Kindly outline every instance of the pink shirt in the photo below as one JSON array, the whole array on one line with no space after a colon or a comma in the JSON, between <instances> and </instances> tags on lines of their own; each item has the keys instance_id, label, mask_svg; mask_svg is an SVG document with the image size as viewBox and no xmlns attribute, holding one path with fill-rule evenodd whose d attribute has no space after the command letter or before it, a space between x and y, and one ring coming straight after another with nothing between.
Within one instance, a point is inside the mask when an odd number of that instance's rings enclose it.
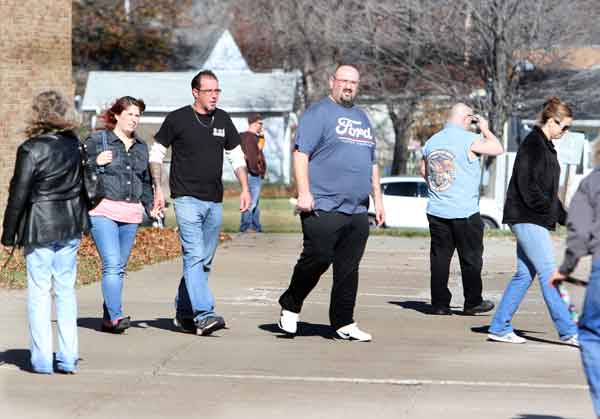
<instances>
[{"instance_id":1,"label":"pink shirt","mask_svg":"<svg viewBox=\"0 0 600 419\"><path fill-rule=\"evenodd\" d=\"M104 216L118 222L130 223L134 223L138 224L142 222L144 209L141 203L134 203L122 201L116 201L105 198L92 210L88 212L90 216Z\"/></svg>"}]
</instances>

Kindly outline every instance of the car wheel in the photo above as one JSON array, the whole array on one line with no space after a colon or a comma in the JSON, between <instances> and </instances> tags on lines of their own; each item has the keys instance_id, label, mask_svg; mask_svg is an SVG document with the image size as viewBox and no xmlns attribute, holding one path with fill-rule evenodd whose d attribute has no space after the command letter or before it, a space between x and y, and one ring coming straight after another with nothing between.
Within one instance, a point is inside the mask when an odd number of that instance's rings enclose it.
<instances>
[{"instance_id":1,"label":"car wheel","mask_svg":"<svg viewBox=\"0 0 600 419\"><path fill-rule=\"evenodd\" d=\"M482 221L484 226L484 229L498 229L499 227L496 223L495 221L488 217L482 217Z\"/></svg>"}]
</instances>

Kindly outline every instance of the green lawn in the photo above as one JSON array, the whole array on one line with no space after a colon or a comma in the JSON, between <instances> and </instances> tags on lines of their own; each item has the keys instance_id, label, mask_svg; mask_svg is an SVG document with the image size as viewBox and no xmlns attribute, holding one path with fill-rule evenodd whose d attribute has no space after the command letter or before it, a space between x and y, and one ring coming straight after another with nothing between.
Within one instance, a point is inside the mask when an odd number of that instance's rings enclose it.
<instances>
[{"instance_id":1,"label":"green lawn","mask_svg":"<svg viewBox=\"0 0 600 419\"><path fill-rule=\"evenodd\" d=\"M301 229L299 217L294 215L293 208L286 197L280 197L276 198L263 198L260 200L261 216L261 222L263 226L263 231L267 233L300 233ZM223 225L222 231L230 233L234 233L239 231L240 214L239 209L239 197L225 197L224 202ZM428 229L390 228L378 228L371 231L372 235L400 236L405 237L425 237L430 235ZM512 236L511 230L486 230L486 237L495 237ZM176 226L173 208L171 205L166 211L167 217L167 226L172 227ZM559 234L563 231L559 230Z\"/></svg>"},{"instance_id":2,"label":"green lawn","mask_svg":"<svg viewBox=\"0 0 600 419\"><path fill-rule=\"evenodd\" d=\"M263 231L267 233L276 233L297 232L301 232L299 217L293 214L293 206L289 203L288 198L264 198L260 200L261 218L261 222L263 226ZM222 231L232 233L239 231L240 218L239 201L239 197L226 197L224 201L223 222ZM171 204L165 212L167 219L167 226L172 227L176 226L174 211Z\"/></svg>"},{"instance_id":3,"label":"green lawn","mask_svg":"<svg viewBox=\"0 0 600 419\"><path fill-rule=\"evenodd\" d=\"M294 208L289 202L288 198L264 198L260 200L260 209L261 213L260 218L264 233L274 233L301 232L300 222L300 218L294 214ZM240 223L239 198L225 198L224 202L223 221L223 226L222 230L226 232L238 232Z\"/></svg>"}]
</instances>

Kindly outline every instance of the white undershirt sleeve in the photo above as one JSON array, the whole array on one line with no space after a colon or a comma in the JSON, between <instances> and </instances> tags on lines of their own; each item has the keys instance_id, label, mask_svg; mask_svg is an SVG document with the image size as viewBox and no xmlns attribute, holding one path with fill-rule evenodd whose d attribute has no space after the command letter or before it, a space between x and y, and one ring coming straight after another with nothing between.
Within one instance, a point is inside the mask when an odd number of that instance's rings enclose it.
<instances>
[{"instance_id":1,"label":"white undershirt sleeve","mask_svg":"<svg viewBox=\"0 0 600 419\"><path fill-rule=\"evenodd\" d=\"M225 150L225 156L229 163L232 167L234 171L241 167L246 167L245 156L240 145L239 145L231 150Z\"/></svg>"},{"instance_id":2,"label":"white undershirt sleeve","mask_svg":"<svg viewBox=\"0 0 600 419\"><path fill-rule=\"evenodd\" d=\"M152 163L157 163L162 164L164 160L167 150L168 149L161 144L155 141L152 146L149 153L149 162Z\"/></svg>"}]
</instances>

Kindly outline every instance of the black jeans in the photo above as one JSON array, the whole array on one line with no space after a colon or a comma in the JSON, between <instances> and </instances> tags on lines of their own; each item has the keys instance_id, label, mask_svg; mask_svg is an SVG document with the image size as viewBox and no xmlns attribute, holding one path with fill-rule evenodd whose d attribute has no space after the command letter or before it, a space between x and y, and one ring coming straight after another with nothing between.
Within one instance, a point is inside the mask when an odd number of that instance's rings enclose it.
<instances>
[{"instance_id":1,"label":"black jeans","mask_svg":"<svg viewBox=\"0 0 600 419\"><path fill-rule=\"evenodd\" d=\"M464 296L464 308L472 308L482 302L482 281L481 276L483 248L483 233L484 227L479 212L467 218L455 219L445 219L428 214L429 225L431 240L430 255L431 277L431 304L436 307L449 307L452 296L448 288L448 284L450 264L455 248L458 252L461 270Z\"/></svg>"},{"instance_id":2,"label":"black jeans","mask_svg":"<svg viewBox=\"0 0 600 419\"><path fill-rule=\"evenodd\" d=\"M354 323L353 316L357 293L359 264L365 248L369 233L368 217L366 213L349 215L336 212L318 211L301 215L303 235L303 250L295 267L289 287L280 297L279 302L283 309L296 313L300 312L305 299L316 285L324 272L333 264L333 283L330 300L329 316L331 325L336 329Z\"/></svg>"}]
</instances>

